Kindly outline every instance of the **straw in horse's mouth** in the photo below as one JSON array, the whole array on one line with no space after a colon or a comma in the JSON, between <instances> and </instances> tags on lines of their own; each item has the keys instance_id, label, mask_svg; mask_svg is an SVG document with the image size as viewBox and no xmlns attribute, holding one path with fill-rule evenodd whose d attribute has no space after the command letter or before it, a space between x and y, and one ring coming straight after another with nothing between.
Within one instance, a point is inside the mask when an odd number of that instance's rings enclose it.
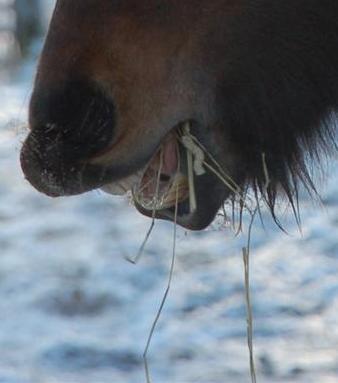
<instances>
[{"instance_id":1,"label":"straw in horse's mouth","mask_svg":"<svg viewBox=\"0 0 338 383\"><path fill-rule=\"evenodd\" d=\"M175 130L166 137L159 148L145 168L130 176L119 181L104 186L102 189L110 194L121 195L131 193L134 201L145 210L150 212L154 211L163 210L174 207L177 199L178 203L185 201L189 198L189 179L184 168L185 161L181 161L181 153L179 139L179 132Z\"/></svg>"}]
</instances>

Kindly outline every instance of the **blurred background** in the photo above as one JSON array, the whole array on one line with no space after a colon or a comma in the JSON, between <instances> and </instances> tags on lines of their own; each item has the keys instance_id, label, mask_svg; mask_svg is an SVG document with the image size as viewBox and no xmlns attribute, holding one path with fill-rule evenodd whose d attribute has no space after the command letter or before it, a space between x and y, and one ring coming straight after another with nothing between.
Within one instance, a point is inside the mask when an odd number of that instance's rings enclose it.
<instances>
[{"instance_id":1,"label":"blurred background","mask_svg":"<svg viewBox=\"0 0 338 383\"><path fill-rule=\"evenodd\" d=\"M37 61L54 1L50 0L0 0L0 383L145 383L142 359L143 349L166 286L171 259L173 228L170 223L158 222L139 264L134 266L124 259L136 254L151 222L138 214L125 198L114 198L97 191L73 198L51 199L37 193L23 178L19 164L19 150L26 133L27 108ZM253 232L251 261L252 295L255 324L255 352L258 382L338 383L338 168L336 158L326 165L326 178L319 179L322 204L313 204L305 195L301 197L302 234L294 221L281 204L280 213L289 234L282 233L263 210L264 227L257 219ZM243 266L241 248L246 243L247 221L242 235L236 237L232 229L219 219L206 231L199 233L178 232L177 263L171 291L152 344L149 357L154 383L202 383L250 382L246 332L246 317Z\"/></svg>"}]
</instances>

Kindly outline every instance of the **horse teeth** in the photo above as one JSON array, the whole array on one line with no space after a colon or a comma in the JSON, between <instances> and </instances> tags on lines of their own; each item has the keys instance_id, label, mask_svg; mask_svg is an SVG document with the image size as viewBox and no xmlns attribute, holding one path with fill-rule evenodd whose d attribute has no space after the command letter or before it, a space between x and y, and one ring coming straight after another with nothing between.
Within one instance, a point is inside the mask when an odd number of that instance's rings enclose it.
<instances>
[{"instance_id":1,"label":"horse teeth","mask_svg":"<svg viewBox=\"0 0 338 383\"><path fill-rule=\"evenodd\" d=\"M101 189L105 192L114 195L124 195L126 191L125 190L119 183L111 183L113 184L104 185Z\"/></svg>"},{"instance_id":2,"label":"horse teeth","mask_svg":"<svg viewBox=\"0 0 338 383\"><path fill-rule=\"evenodd\" d=\"M139 181L143 173L144 172L140 171L139 172L119 181L120 182L114 182L103 186L101 189L105 192L109 194L116 195L123 195L127 193L128 191L132 190L133 186Z\"/></svg>"}]
</instances>

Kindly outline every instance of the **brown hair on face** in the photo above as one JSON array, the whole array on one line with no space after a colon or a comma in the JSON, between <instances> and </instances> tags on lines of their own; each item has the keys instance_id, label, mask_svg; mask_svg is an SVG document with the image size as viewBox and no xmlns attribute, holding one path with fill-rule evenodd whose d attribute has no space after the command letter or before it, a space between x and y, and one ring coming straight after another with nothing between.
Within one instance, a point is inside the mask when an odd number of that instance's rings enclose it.
<instances>
[{"instance_id":1,"label":"brown hair on face","mask_svg":"<svg viewBox=\"0 0 338 383\"><path fill-rule=\"evenodd\" d=\"M314 158L323 146L326 152L334 145L332 120L338 106L338 3L331 0L210 0L167 1L58 0L39 65L30 110L30 134L23 148L22 161L25 174L36 188L49 195L63 195L80 193L128 176L145 166L166 136L182 122L191 121L194 127L194 134L243 189L248 185L264 193L273 214L276 195L283 190L292 203L297 196L298 184L303 181L309 188L313 187L307 168L307 156ZM199 228L208 224L223 201L232 193L210 174L196 178L198 194L198 210L187 226ZM262 162L262 152L266 158L270 180L268 190L264 190L265 178ZM206 188L213 190L213 201L208 200Z\"/></svg>"}]
</instances>

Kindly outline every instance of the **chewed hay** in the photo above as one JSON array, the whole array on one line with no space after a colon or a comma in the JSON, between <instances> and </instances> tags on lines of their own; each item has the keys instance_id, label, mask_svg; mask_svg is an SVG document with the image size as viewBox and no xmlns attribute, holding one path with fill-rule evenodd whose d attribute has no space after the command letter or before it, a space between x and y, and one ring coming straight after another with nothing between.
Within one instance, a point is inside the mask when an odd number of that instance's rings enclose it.
<instances>
[{"instance_id":1,"label":"chewed hay","mask_svg":"<svg viewBox=\"0 0 338 383\"><path fill-rule=\"evenodd\" d=\"M134 185L132 192L134 200L145 209L149 211L155 211L165 209L174 206L176 198L176 191L178 191L179 202L184 200L189 193L188 184L186 176L180 172L179 165L180 162L178 161L176 172L169 180L166 179L162 182L161 166L161 162L158 167L156 182L156 190L155 195L148 191L154 187L154 181L155 177L148 179L149 175L146 172L136 185ZM163 159L163 147L161 147L158 152L159 157ZM179 158L179 150L177 144L176 145L177 158Z\"/></svg>"},{"instance_id":2,"label":"chewed hay","mask_svg":"<svg viewBox=\"0 0 338 383\"><path fill-rule=\"evenodd\" d=\"M197 210L197 204L195 188L195 175L200 175L206 173L203 167L204 153L194 141L190 138L190 123L186 123L175 135L175 147L177 159L177 168L175 174L170 179L165 182L161 182L161 171L159 166L157 183L156 186L157 193L147 195L147 192L153 179L146 180L146 172L133 189L133 197L137 203L145 209L155 211L169 208L174 206L176 198L176 192L178 192L178 201L179 203L189 197L190 214ZM182 172L180 159L182 148L185 150L187 159L187 168ZM163 144L158 151L158 156L163 159Z\"/></svg>"}]
</instances>

